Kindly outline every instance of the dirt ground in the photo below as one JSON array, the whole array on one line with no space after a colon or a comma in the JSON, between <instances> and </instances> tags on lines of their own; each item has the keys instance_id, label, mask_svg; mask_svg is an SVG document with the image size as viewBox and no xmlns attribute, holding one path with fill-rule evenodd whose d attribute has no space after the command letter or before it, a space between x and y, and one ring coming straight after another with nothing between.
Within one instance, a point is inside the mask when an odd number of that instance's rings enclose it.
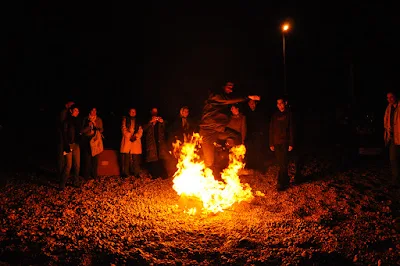
<instances>
[{"instance_id":1,"label":"dirt ground","mask_svg":"<svg viewBox=\"0 0 400 266\"><path fill-rule=\"evenodd\" d=\"M328 163L312 158L305 163L302 173L304 178L292 184L287 191L277 192L275 188L277 168L272 165L265 174L256 173L241 177L242 183L249 183L254 193L261 190L266 196L256 196L250 203L242 202L221 213L210 215L188 215L181 207L182 200L172 188L172 178L166 179L104 177L99 180L86 182L82 188L67 187L64 192L59 192L49 170L25 172L9 172L10 177L0 191L0 265L60 265L64 264L97 265L266 265L395 265L400 263L399 206L399 189L391 187L388 182L389 169L380 165L366 164L345 172L333 172Z\"/></svg>"}]
</instances>

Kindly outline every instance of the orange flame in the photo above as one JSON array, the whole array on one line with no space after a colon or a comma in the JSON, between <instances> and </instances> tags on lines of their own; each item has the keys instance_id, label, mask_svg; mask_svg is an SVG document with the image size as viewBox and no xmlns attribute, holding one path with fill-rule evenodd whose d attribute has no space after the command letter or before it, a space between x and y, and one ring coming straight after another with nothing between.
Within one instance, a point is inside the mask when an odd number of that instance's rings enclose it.
<instances>
[{"instance_id":1,"label":"orange flame","mask_svg":"<svg viewBox=\"0 0 400 266\"><path fill-rule=\"evenodd\" d=\"M218 213L232 206L234 203L244 201L251 201L254 197L252 193L251 188L248 184L241 184L238 173L244 166L243 160L246 150L244 145L237 146L232 148L229 157L229 166L222 172L221 176L224 182L215 180L211 169L205 167L205 163L199 159L198 151L201 141L201 136L196 132L189 141L182 143L178 141L174 144L174 154L179 155L177 167L178 169L174 175L173 186L174 190L182 196L194 197L202 201L203 207L203 213ZM195 214L197 210L192 208L186 213Z\"/></svg>"}]
</instances>

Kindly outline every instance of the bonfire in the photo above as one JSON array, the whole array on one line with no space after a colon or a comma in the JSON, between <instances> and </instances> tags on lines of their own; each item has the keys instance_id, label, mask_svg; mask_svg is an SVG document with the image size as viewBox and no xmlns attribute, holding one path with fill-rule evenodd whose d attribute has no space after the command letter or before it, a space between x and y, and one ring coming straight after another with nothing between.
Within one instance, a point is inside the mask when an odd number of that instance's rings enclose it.
<instances>
[{"instance_id":1,"label":"bonfire","mask_svg":"<svg viewBox=\"0 0 400 266\"><path fill-rule=\"evenodd\" d=\"M183 143L177 141L174 145L174 154L178 157L177 170L174 175L173 184L173 188L181 197L194 198L202 202L201 211L196 206L184 211L190 214L195 214L200 211L203 213L217 213L229 208L234 204L244 201L250 202L254 197L251 187L247 183L241 184L238 172L246 166L243 161L246 151L245 145L233 146L229 155L229 164L227 168L222 171L221 175L222 181L215 179L212 170L206 167L204 163L200 158L199 151L201 140L201 136L196 132L189 140Z\"/></svg>"}]
</instances>

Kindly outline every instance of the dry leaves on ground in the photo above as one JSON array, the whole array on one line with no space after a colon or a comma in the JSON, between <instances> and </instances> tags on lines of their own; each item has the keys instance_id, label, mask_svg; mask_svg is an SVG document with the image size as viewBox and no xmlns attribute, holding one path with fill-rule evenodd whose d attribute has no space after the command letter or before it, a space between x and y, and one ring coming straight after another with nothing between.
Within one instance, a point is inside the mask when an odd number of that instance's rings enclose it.
<instances>
[{"instance_id":1,"label":"dry leaves on ground","mask_svg":"<svg viewBox=\"0 0 400 266\"><path fill-rule=\"evenodd\" d=\"M397 196L391 195L384 177L386 169L360 169L334 175L322 170L327 166L315 160L308 163L302 174L318 176L313 181L295 185L284 192L276 192L275 185L276 167L271 167L267 173L243 176L242 180L249 183L254 191L260 190L265 196L256 196L251 203L240 203L220 214L189 216L178 205L180 198L172 188L172 180L104 177L97 181L89 181L80 189L69 187L61 193L55 189L35 182L39 177L34 175L27 181L10 183L0 190L0 244L0 262L11 264L102 264L121 264L128 263L165 265L169 264L200 265L246 264L253 265L333 265L395 264L399 262L400 243L396 220Z\"/></svg>"}]
</instances>

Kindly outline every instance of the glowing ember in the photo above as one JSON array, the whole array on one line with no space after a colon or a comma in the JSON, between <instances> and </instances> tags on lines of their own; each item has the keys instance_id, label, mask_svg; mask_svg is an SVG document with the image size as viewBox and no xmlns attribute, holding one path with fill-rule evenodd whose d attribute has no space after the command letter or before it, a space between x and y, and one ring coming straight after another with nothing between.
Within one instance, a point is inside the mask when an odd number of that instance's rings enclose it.
<instances>
[{"instance_id":1,"label":"glowing ember","mask_svg":"<svg viewBox=\"0 0 400 266\"><path fill-rule=\"evenodd\" d=\"M225 209L231 207L234 203L244 201L251 201L254 197L252 193L251 188L248 184L241 184L238 173L244 166L243 160L246 150L244 145L237 146L232 148L229 157L229 166L223 171L221 176L224 182L216 180L215 179L211 170L205 167L204 162L199 159L198 150L201 139L200 135L195 133L190 141L183 143L178 142L174 143L174 153L179 155L177 167L178 169L174 175L173 188L177 191L178 195L197 198L203 203L203 212L208 213L214 213L221 212ZM185 212L192 215L197 212L197 208L191 208Z\"/></svg>"}]
</instances>

